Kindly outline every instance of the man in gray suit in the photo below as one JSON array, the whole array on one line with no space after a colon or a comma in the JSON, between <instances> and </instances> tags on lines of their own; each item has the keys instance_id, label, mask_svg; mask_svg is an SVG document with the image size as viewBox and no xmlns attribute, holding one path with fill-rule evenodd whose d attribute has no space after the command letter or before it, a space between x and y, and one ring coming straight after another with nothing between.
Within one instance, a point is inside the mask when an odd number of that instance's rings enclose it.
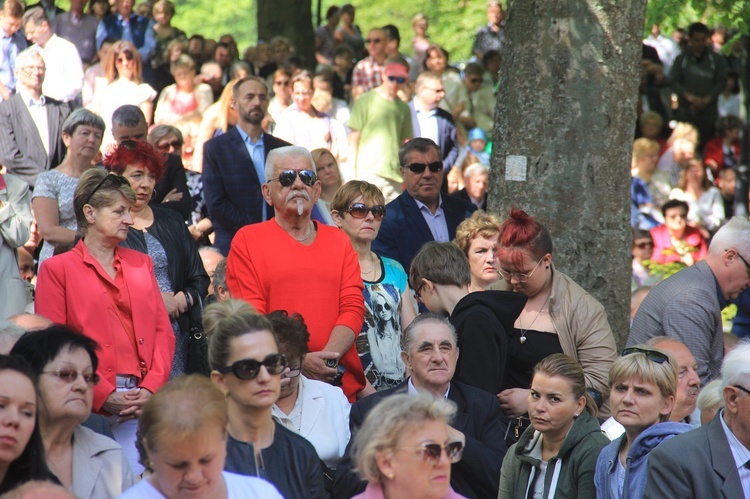
<instances>
[{"instance_id":1,"label":"man in gray suit","mask_svg":"<svg viewBox=\"0 0 750 499\"><path fill-rule=\"evenodd\" d=\"M713 238L706 259L684 269L658 284L646 297L636 313L626 346L646 343L651 337L666 336L677 339L688 347L698 363L698 374L703 385L721 376L720 369L724 353L724 335L720 311L750 285L750 221L735 216L717 232Z\"/></svg>"},{"instance_id":2,"label":"man in gray suit","mask_svg":"<svg viewBox=\"0 0 750 499\"><path fill-rule=\"evenodd\" d=\"M707 425L674 437L662 443L649 454L647 481L644 497L650 499L689 499L720 498L733 499L750 497L750 405L750 344L741 344L728 354L722 366L722 385L725 408Z\"/></svg>"},{"instance_id":3,"label":"man in gray suit","mask_svg":"<svg viewBox=\"0 0 750 499\"><path fill-rule=\"evenodd\" d=\"M20 53L16 59L15 75L17 79L16 92L10 99L0 104L0 164L4 165L8 170L26 182L33 189L38 174L55 167L61 163L65 154L65 148L61 136L62 124L70 113L69 105L41 95L46 68L42 57L37 48L31 47Z\"/></svg>"}]
</instances>

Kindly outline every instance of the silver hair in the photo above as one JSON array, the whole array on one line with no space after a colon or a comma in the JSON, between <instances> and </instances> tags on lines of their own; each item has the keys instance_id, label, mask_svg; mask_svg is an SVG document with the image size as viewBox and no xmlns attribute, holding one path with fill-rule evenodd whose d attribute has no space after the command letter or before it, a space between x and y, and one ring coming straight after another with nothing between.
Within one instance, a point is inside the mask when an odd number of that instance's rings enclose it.
<instances>
[{"instance_id":1,"label":"silver hair","mask_svg":"<svg viewBox=\"0 0 750 499\"><path fill-rule=\"evenodd\" d=\"M721 387L722 381L721 379L716 379L704 386L697 399L697 407L702 411L724 407L724 400Z\"/></svg>"},{"instance_id":2,"label":"silver hair","mask_svg":"<svg viewBox=\"0 0 750 499\"><path fill-rule=\"evenodd\" d=\"M146 124L146 118L142 111L138 106L128 104L119 107L113 112L111 120L112 122L112 126L133 127L142 124Z\"/></svg>"},{"instance_id":3,"label":"silver hair","mask_svg":"<svg viewBox=\"0 0 750 499\"><path fill-rule=\"evenodd\" d=\"M215 292L220 287L225 290L227 289L226 274L227 259L223 258L216 266L213 277L213 283Z\"/></svg>"},{"instance_id":4,"label":"silver hair","mask_svg":"<svg viewBox=\"0 0 750 499\"><path fill-rule=\"evenodd\" d=\"M750 221L738 216L734 216L726 224L721 227L713 237L709 247L709 254L715 256L721 256L727 249L735 249L746 259L750 257Z\"/></svg>"},{"instance_id":5,"label":"silver hair","mask_svg":"<svg viewBox=\"0 0 750 499\"><path fill-rule=\"evenodd\" d=\"M411 358L411 349L416 344L418 331L424 325L426 328L427 323L443 325L450 331L451 339L454 347L457 347L457 333L455 327L449 322L447 318L431 312L426 312L418 315L403 332L402 339L402 349L409 358Z\"/></svg>"},{"instance_id":6,"label":"silver hair","mask_svg":"<svg viewBox=\"0 0 750 499\"><path fill-rule=\"evenodd\" d=\"M36 45L32 45L32 46L25 49L16 56L15 63L15 68L18 69L25 67L29 61L33 58L37 57L43 61L44 61L41 53L41 49Z\"/></svg>"},{"instance_id":7,"label":"silver hair","mask_svg":"<svg viewBox=\"0 0 750 499\"><path fill-rule=\"evenodd\" d=\"M465 169L464 174L464 179L469 179L472 175L477 174L485 174L489 173L489 166L478 162L479 163L474 163L470 165Z\"/></svg>"},{"instance_id":8,"label":"silver hair","mask_svg":"<svg viewBox=\"0 0 750 499\"><path fill-rule=\"evenodd\" d=\"M305 158L309 163L311 168L310 169L316 172L316 166L310 153L307 149L297 146L287 146L274 149L268 153L265 164L265 181L267 182L273 179L274 171L276 163L288 159Z\"/></svg>"},{"instance_id":9,"label":"silver hair","mask_svg":"<svg viewBox=\"0 0 750 499\"><path fill-rule=\"evenodd\" d=\"M20 337L26 332L23 328L8 320L0 320L0 354L7 355Z\"/></svg>"},{"instance_id":10,"label":"silver hair","mask_svg":"<svg viewBox=\"0 0 750 499\"><path fill-rule=\"evenodd\" d=\"M730 351L724 359L722 366L722 381L721 386L722 392L725 387L737 384L747 388L747 385L750 381L750 342L743 341Z\"/></svg>"},{"instance_id":11,"label":"silver hair","mask_svg":"<svg viewBox=\"0 0 750 499\"><path fill-rule=\"evenodd\" d=\"M100 116L86 109L80 108L72 112L64 122L62 132L72 136L77 128L82 125L96 128L103 132L105 129L105 122Z\"/></svg>"}]
</instances>

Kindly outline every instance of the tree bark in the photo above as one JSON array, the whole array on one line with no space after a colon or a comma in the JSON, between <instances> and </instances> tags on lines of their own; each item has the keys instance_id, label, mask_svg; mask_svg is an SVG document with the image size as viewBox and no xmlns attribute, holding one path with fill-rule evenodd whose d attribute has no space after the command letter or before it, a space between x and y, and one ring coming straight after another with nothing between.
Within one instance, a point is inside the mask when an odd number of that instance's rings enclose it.
<instances>
[{"instance_id":1,"label":"tree bark","mask_svg":"<svg viewBox=\"0 0 750 499\"><path fill-rule=\"evenodd\" d=\"M647 0L509 0L506 41L502 64L493 138L491 210L505 215L514 205L533 215L550 230L555 246L554 260L558 269L567 274L603 304L619 346L624 345L629 328L631 258L630 201L630 166L640 68L642 37Z\"/></svg>"},{"instance_id":2,"label":"tree bark","mask_svg":"<svg viewBox=\"0 0 750 499\"><path fill-rule=\"evenodd\" d=\"M296 54L302 57L304 68L315 69L315 44L312 20L311 0L258 0L257 14L258 40L270 41L274 36L280 35L289 39L295 48Z\"/></svg>"}]
</instances>

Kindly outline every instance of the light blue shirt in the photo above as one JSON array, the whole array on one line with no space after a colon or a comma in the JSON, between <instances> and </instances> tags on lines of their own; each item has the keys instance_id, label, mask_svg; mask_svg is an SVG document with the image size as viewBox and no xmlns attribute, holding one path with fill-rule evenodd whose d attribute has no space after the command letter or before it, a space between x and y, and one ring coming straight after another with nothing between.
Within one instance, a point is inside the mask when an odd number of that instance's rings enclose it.
<instances>
[{"instance_id":1,"label":"light blue shirt","mask_svg":"<svg viewBox=\"0 0 750 499\"><path fill-rule=\"evenodd\" d=\"M263 139L264 135L262 131L258 142L253 142L251 138L237 125L236 129L239 133L246 147L247 151L251 158L261 186L265 181L265 149ZM267 220L267 203L263 199L262 206L262 219L263 221Z\"/></svg>"},{"instance_id":2,"label":"light blue shirt","mask_svg":"<svg viewBox=\"0 0 750 499\"><path fill-rule=\"evenodd\" d=\"M720 416L720 421L730 447L738 472L744 493L745 499L750 499L750 470L746 466L750 460L750 451L740 441L726 424L724 420L724 410Z\"/></svg>"},{"instance_id":3,"label":"light blue shirt","mask_svg":"<svg viewBox=\"0 0 750 499\"><path fill-rule=\"evenodd\" d=\"M5 86L13 93L16 83L16 79L14 74L16 55L27 47L26 40L17 32L9 36L0 27L0 82Z\"/></svg>"},{"instance_id":4,"label":"light blue shirt","mask_svg":"<svg viewBox=\"0 0 750 499\"><path fill-rule=\"evenodd\" d=\"M442 196L440 196L438 207L434 214L430 210L425 204L415 198L415 201L429 228L435 241L442 242L450 242L447 221L442 206Z\"/></svg>"}]
</instances>

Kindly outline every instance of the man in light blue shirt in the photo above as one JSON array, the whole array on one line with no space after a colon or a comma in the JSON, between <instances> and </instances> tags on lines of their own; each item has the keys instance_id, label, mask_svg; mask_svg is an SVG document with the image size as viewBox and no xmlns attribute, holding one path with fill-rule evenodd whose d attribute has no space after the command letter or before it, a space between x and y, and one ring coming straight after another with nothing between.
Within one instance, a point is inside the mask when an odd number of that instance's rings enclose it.
<instances>
[{"instance_id":1,"label":"man in light blue shirt","mask_svg":"<svg viewBox=\"0 0 750 499\"><path fill-rule=\"evenodd\" d=\"M24 10L24 6L16 0L6 0L0 12L0 100L4 101L8 100L15 90L16 80L14 73L16 56L27 47L27 43L25 39L18 31L22 23L22 18Z\"/></svg>"}]
</instances>

